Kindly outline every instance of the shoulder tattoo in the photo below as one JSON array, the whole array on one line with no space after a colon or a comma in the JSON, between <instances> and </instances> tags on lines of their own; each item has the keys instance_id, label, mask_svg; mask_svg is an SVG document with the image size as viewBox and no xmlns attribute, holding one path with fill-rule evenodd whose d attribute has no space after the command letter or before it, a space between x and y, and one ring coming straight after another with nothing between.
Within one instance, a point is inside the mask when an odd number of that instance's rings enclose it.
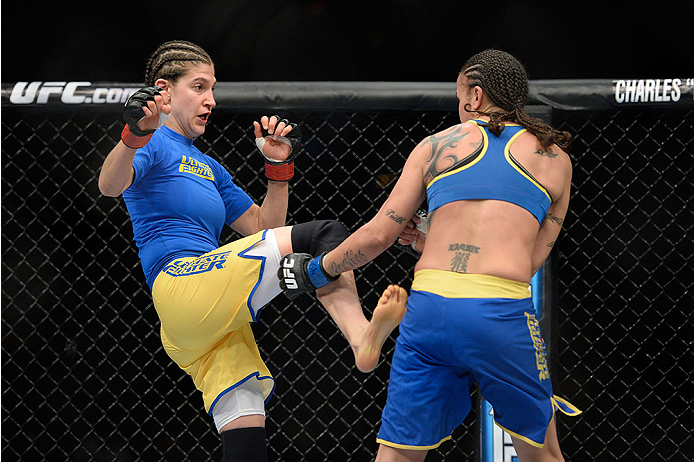
<instances>
[{"instance_id":1,"label":"shoulder tattoo","mask_svg":"<svg viewBox=\"0 0 694 462\"><path fill-rule=\"evenodd\" d=\"M547 150L542 149L538 149L533 153L544 157L555 158L558 156L558 153L553 152L551 149L545 149Z\"/></svg>"},{"instance_id":2,"label":"shoulder tattoo","mask_svg":"<svg viewBox=\"0 0 694 462\"><path fill-rule=\"evenodd\" d=\"M459 144L469 133L460 126L456 126L449 129L429 137L423 142L430 149L430 154L425 163L426 168L424 178L425 185L427 184L442 172L456 164L459 160L458 155L455 151ZM474 144L472 145L477 147L480 143Z\"/></svg>"}]
</instances>

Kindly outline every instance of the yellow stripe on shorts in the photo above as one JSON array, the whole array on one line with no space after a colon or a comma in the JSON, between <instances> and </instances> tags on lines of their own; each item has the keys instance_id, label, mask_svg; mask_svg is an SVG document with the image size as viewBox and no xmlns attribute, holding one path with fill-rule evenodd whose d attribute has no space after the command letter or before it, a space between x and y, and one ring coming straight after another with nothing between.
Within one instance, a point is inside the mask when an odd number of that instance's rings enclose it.
<instances>
[{"instance_id":1,"label":"yellow stripe on shorts","mask_svg":"<svg viewBox=\"0 0 694 462\"><path fill-rule=\"evenodd\" d=\"M391 442L378 438L377 439L377 443L385 445L391 447L399 449L420 450L429 450L438 448L443 442L453 439L451 435L443 438L437 443L431 445L425 446L419 446L407 445L399 444Z\"/></svg>"},{"instance_id":2,"label":"yellow stripe on shorts","mask_svg":"<svg viewBox=\"0 0 694 462\"><path fill-rule=\"evenodd\" d=\"M432 269L423 269L415 272L415 277L411 289L431 293L448 298L493 298L524 299L531 296L529 284L521 282L484 274L471 274Z\"/></svg>"}]
</instances>

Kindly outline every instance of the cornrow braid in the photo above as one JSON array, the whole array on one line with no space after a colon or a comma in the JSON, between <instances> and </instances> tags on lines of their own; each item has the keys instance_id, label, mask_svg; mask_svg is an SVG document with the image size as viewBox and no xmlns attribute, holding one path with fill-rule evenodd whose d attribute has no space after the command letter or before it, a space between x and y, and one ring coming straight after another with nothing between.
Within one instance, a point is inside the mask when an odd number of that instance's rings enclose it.
<instances>
[{"instance_id":1,"label":"cornrow braid","mask_svg":"<svg viewBox=\"0 0 694 462\"><path fill-rule=\"evenodd\" d=\"M212 60L205 50L199 46L190 42L179 40L167 42L159 46L150 57L147 63L145 73L145 86L153 86L157 79L162 78L173 82L186 73L188 63L193 62L213 65Z\"/></svg>"},{"instance_id":2,"label":"cornrow braid","mask_svg":"<svg viewBox=\"0 0 694 462\"><path fill-rule=\"evenodd\" d=\"M481 87L487 94L495 105L503 111L486 112L478 111L479 114L489 117L490 121L486 125L492 133L498 136L504 130L504 122L511 122L520 124L537 137L541 145L546 148L554 144L568 152L570 149L571 133L556 130L538 118L532 117L525 112L523 108L528 96L529 91L528 78L524 67L518 60L508 53L499 50L489 49L470 57L459 73L466 77L470 88L477 86Z\"/></svg>"}]
</instances>

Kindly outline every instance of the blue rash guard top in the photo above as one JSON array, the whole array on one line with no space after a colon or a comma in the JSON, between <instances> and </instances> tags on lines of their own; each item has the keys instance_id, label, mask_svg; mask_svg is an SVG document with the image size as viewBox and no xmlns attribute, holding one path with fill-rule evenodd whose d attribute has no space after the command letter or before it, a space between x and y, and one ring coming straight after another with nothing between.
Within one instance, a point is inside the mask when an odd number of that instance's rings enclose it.
<instances>
[{"instance_id":1,"label":"blue rash guard top","mask_svg":"<svg viewBox=\"0 0 694 462\"><path fill-rule=\"evenodd\" d=\"M147 145L137 150L133 162L135 173L133 183L122 195L132 222L134 238L139 250L139 255L150 291L156 277L166 264L177 258L200 255L219 247L219 240L224 224L231 224L254 204L253 200L235 184L229 172L216 161L204 154L194 146L192 140L163 125L156 131Z\"/></svg>"},{"instance_id":2,"label":"blue rash guard top","mask_svg":"<svg viewBox=\"0 0 694 462\"><path fill-rule=\"evenodd\" d=\"M427 200L430 213L442 205L459 200L479 200L492 199L513 203L529 211L541 223L551 206L552 198L550 194L510 153L510 146L515 139L527 130L518 124L505 123L505 128L498 137L490 133L482 121L472 120L482 133L483 142L480 148L470 155L434 178L427 186Z\"/></svg>"}]
</instances>

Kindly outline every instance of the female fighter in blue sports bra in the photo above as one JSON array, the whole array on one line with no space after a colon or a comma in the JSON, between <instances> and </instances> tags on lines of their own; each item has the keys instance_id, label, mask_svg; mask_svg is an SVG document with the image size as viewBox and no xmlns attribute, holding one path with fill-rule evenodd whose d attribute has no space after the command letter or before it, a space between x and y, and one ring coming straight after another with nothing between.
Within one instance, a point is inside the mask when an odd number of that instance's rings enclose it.
<instances>
[{"instance_id":1,"label":"female fighter in blue sports bra","mask_svg":"<svg viewBox=\"0 0 694 462\"><path fill-rule=\"evenodd\" d=\"M529 92L525 68L509 53L488 49L470 58L459 73L457 88L460 124L424 139L410 155L393 190L377 215L325 256L306 260L305 267L322 266L330 276L351 270L375 258L400 236L400 244L415 244L422 252L417 264L406 311L400 327L379 435L378 461L423 461L429 449L439 446L465 418L471 408L469 387L477 381L482 396L492 404L496 423L510 434L521 462L562 461L554 417L556 409L573 416L581 411L553 394L542 339L529 290L530 279L545 261L560 231L569 203L572 166L566 151L571 135L554 129L522 111ZM428 206L428 236L415 229L413 223L405 224L426 198ZM309 290L322 284L307 271L308 283L298 290Z\"/></svg>"},{"instance_id":2,"label":"female fighter in blue sports bra","mask_svg":"<svg viewBox=\"0 0 694 462\"><path fill-rule=\"evenodd\" d=\"M163 43L150 57L145 76L146 87L134 93L124 107L126 123L119 143L109 152L99 175L99 188L104 195L116 197L122 194L129 213L145 276L161 323L161 339L166 353L191 377L202 395L206 411L211 415L222 439L222 461L267 461L264 404L274 390L274 380L260 356L250 325L268 302L281 293L277 271L282 257L295 251L318 255L337 246L348 235L345 227L331 219L284 227L288 200L288 181L293 175L293 149L297 148L295 127L282 118L264 116L253 125L257 146L265 158L268 191L260 207L240 188L222 165L196 148L192 142L204 132L216 103L213 92L216 81L212 59L201 47L183 40ZM402 317L406 295L403 289L390 285L375 309L370 323L365 319L351 273L329 279L316 295L352 346L357 367L366 372L376 367L382 343ZM245 236L220 247L218 238L225 224ZM161 114L169 115L159 128Z\"/></svg>"}]
</instances>

